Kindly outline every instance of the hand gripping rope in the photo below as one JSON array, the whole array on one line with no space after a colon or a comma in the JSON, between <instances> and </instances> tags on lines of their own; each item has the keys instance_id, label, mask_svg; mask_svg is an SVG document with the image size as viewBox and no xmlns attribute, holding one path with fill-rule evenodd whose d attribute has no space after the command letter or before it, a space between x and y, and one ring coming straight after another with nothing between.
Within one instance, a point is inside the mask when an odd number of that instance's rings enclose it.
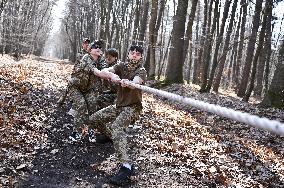
<instances>
[{"instance_id":1,"label":"hand gripping rope","mask_svg":"<svg viewBox=\"0 0 284 188\"><path fill-rule=\"evenodd\" d=\"M134 82L127 82L127 84L131 86L146 92L167 98L185 104L195 107L202 110L216 114L220 116L226 117L243 123L251 125L255 127L259 128L275 133L279 135L284 136L284 124L274 120L270 120L266 118L261 118L255 115L253 115L239 111L237 111L223 107L193 99L184 97L179 95L160 90L141 85L133 83Z\"/></svg>"}]
</instances>

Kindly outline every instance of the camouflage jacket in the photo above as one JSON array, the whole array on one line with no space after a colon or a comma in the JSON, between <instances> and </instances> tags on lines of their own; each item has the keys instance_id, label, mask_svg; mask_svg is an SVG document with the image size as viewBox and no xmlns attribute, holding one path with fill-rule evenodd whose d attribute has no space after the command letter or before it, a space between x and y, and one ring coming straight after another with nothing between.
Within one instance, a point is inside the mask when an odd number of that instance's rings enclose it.
<instances>
[{"instance_id":1,"label":"camouflage jacket","mask_svg":"<svg viewBox=\"0 0 284 188\"><path fill-rule=\"evenodd\" d=\"M147 77L147 73L145 69L142 65L143 64L142 59L136 61L134 60L130 60L116 64L113 68L115 72L121 79L125 79L132 80L135 76L139 76L143 81L145 83ZM138 88L131 89L127 87L123 87L119 84L117 87L117 99L116 103L117 107L121 107L135 105L141 107L142 107L142 94L141 90L137 89Z\"/></svg>"},{"instance_id":2,"label":"camouflage jacket","mask_svg":"<svg viewBox=\"0 0 284 188\"><path fill-rule=\"evenodd\" d=\"M89 54L89 52L84 49L81 49L81 51L77 53L76 58L77 62L81 60L85 54Z\"/></svg>"},{"instance_id":3,"label":"camouflage jacket","mask_svg":"<svg viewBox=\"0 0 284 188\"><path fill-rule=\"evenodd\" d=\"M117 93L117 84L116 84L112 82L107 80L103 80L103 88L106 93ZM114 63L110 64L109 64L105 62L105 63L108 69L109 66L110 67L114 66L121 61L115 61Z\"/></svg>"},{"instance_id":4,"label":"camouflage jacket","mask_svg":"<svg viewBox=\"0 0 284 188\"><path fill-rule=\"evenodd\" d=\"M96 68L100 70L106 67L106 66L103 59L101 58L100 58L96 61L93 59L91 55L87 54L85 54L81 60L77 63L74 66L73 72L71 74L70 84L68 84L72 87L74 87L82 92L86 92L92 89L99 93L102 92L102 82L100 77L95 76L93 72L93 68Z\"/></svg>"}]
</instances>

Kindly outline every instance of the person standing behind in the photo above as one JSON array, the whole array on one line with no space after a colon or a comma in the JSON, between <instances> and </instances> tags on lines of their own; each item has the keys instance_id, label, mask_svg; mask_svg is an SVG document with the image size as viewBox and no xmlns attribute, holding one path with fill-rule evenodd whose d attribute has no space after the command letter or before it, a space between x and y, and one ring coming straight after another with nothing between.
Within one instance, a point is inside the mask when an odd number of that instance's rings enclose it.
<instances>
[{"instance_id":1,"label":"person standing behind","mask_svg":"<svg viewBox=\"0 0 284 188\"><path fill-rule=\"evenodd\" d=\"M112 140L121 164L120 168L117 174L110 179L111 183L119 185L126 181L133 173L133 162L130 157L127 139L128 134L126 131L127 127L133 122L137 120L142 110L142 95L141 90L132 87L127 83L132 82L138 84L144 84L146 77L146 71L142 64L142 60L143 48L140 46L132 45L129 50L127 61L125 63L121 62L111 67L102 70L101 75L112 80L113 82L121 84L117 86L117 97L116 104L106 107L91 115L89 119L90 127L99 130L101 134L97 135L96 140L97 143L104 143Z\"/></svg>"},{"instance_id":2,"label":"person standing behind","mask_svg":"<svg viewBox=\"0 0 284 188\"><path fill-rule=\"evenodd\" d=\"M98 77L100 70L105 67L104 61L101 57L102 52L101 51L102 45L102 41L96 41L91 44L89 53L84 55L82 59L76 64L75 63L74 69L71 75L70 86L71 86L70 91L70 97L73 102L73 107L72 105L74 120L74 127L73 132L69 138L73 141L78 141L81 139L82 131L83 126L88 118L88 114L92 114L98 110L97 100L97 96L102 93L102 82L100 77Z\"/></svg>"},{"instance_id":3,"label":"person standing behind","mask_svg":"<svg viewBox=\"0 0 284 188\"><path fill-rule=\"evenodd\" d=\"M84 55L89 53L90 51L90 42L89 38L84 38L82 43L82 47L81 51L77 53L76 60L75 64L76 63L80 62L80 61ZM70 89L69 88L71 87L70 84L69 82L65 90L62 95L57 102L59 105L63 105L63 104L65 101L68 95Z\"/></svg>"},{"instance_id":4,"label":"person standing behind","mask_svg":"<svg viewBox=\"0 0 284 188\"><path fill-rule=\"evenodd\" d=\"M102 79L103 87L103 92L96 98L98 107L97 109L99 110L106 107L110 105L113 105L117 96L117 84L114 83L108 80ZM114 48L110 48L105 51L105 63L106 67L111 67L117 64L118 62L118 51ZM93 142L92 143L96 142L96 132L92 129L88 129L89 142Z\"/></svg>"},{"instance_id":5,"label":"person standing behind","mask_svg":"<svg viewBox=\"0 0 284 188\"><path fill-rule=\"evenodd\" d=\"M103 80L103 88L104 90L101 96L102 99L100 103L101 103L102 108L106 107L113 104L115 100L117 91L117 84L107 80ZM105 51L105 59L106 65L107 67L111 67L115 65L119 62L118 59L118 51L114 48L110 48Z\"/></svg>"},{"instance_id":6,"label":"person standing behind","mask_svg":"<svg viewBox=\"0 0 284 188\"><path fill-rule=\"evenodd\" d=\"M91 42L89 38L84 38L82 42L82 47L80 51L80 52L77 53L76 58L77 62L81 60L84 55L89 53L90 51L90 44Z\"/></svg>"}]
</instances>

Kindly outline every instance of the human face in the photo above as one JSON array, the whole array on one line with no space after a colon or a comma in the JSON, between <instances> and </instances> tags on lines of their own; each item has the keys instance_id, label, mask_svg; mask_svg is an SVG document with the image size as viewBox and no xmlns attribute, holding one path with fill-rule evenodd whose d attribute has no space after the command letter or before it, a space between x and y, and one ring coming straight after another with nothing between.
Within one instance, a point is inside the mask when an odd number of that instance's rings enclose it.
<instances>
[{"instance_id":1,"label":"human face","mask_svg":"<svg viewBox=\"0 0 284 188\"><path fill-rule=\"evenodd\" d=\"M84 50L88 51L89 49L89 43L83 43L82 46Z\"/></svg>"},{"instance_id":2,"label":"human face","mask_svg":"<svg viewBox=\"0 0 284 188\"><path fill-rule=\"evenodd\" d=\"M129 51L129 52L128 56L129 60L140 60L142 58L142 54L139 52L135 50L133 51Z\"/></svg>"},{"instance_id":3,"label":"human face","mask_svg":"<svg viewBox=\"0 0 284 188\"><path fill-rule=\"evenodd\" d=\"M111 55L107 54L105 57L107 63L110 64L114 63L116 61L116 57L115 57Z\"/></svg>"},{"instance_id":4,"label":"human face","mask_svg":"<svg viewBox=\"0 0 284 188\"><path fill-rule=\"evenodd\" d=\"M91 54L96 56L100 56L102 51L101 50L100 48L92 48L90 52Z\"/></svg>"}]
</instances>

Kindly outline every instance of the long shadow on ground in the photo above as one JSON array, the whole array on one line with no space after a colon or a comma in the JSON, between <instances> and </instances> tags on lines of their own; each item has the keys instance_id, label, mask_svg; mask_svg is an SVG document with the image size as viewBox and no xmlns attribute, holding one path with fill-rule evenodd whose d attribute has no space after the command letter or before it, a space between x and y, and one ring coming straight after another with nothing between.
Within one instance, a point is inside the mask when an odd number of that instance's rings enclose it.
<instances>
[{"instance_id":1,"label":"long shadow on ground","mask_svg":"<svg viewBox=\"0 0 284 188\"><path fill-rule=\"evenodd\" d=\"M72 118L66 114L66 107L58 108L56 102L61 91L52 89L57 84L43 85L47 88L40 89L36 87L42 87L41 83L42 79L49 78L47 75L37 75L34 79L39 79L39 83L35 82L35 85L29 82L18 80L14 81L14 76L7 73L0 75L0 126L1 130L0 135L0 187L21 187L25 188L34 187L42 188L79 187L114 187L108 184L110 175L114 174L111 170L116 170L113 164L108 166L108 170L97 168L103 161L105 166L109 164L107 159L115 153L112 144L97 145L86 142L79 144L70 144L67 139L72 130ZM37 59L45 61L42 63L54 63L54 60ZM51 74L50 69L46 69L42 73ZM55 74L52 79L62 78ZM67 64L63 61L59 61L58 64ZM124 187L132 186L132 183L125 186Z\"/></svg>"},{"instance_id":2,"label":"long shadow on ground","mask_svg":"<svg viewBox=\"0 0 284 188\"><path fill-rule=\"evenodd\" d=\"M250 148L248 147L249 143L257 143L254 145L264 148L268 148L273 151L280 156L281 156L280 152L278 151L277 147L282 145L283 141L280 137L272 133L271 134L266 131L254 128L251 128L251 126L243 124L241 128L238 124L219 116L215 117L214 123L209 123L205 120L212 114L190 107L181 107L180 105L174 104L170 101L166 101L171 105L180 110L184 110L190 113L192 117L196 118L197 122L204 126L205 125L207 130L219 143L223 145L226 150L227 157L231 159L240 165L238 167L242 173L251 178L256 182L266 187L283 187L284 183L283 178L270 166L267 162L263 162L258 154ZM209 165L214 165L218 167L216 171L220 171L218 166L221 165L216 163L212 163ZM220 184L220 180L217 179L213 180L214 184ZM225 107L230 108L230 101ZM230 98L234 101L237 99ZM246 136L250 133L250 137ZM260 137L258 136L263 135Z\"/></svg>"},{"instance_id":3,"label":"long shadow on ground","mask_svg":"<svg viewBox=\"0 0 284 188\"><path fill-rule=\"evenodd\" d=\"M28 179L20 186L23 187L63 187L99 187L100 184L107 181L107 175L103 172L94 172L91 167L91 164L96 164L101 162L108 156L114 152L113 146L109 144L101 145L92 145L86 142L74 144L68 143L66 139L71 131L62 129L63 125L70 121L70 117L66 117L61 111L58 111L53 114L57 116L57 124L53 125L48 134L50 140L47 146L43 146L39 149L36 157L33 163L34 166L33 173L29 175Z\"/></svg>"},{"instance_id":4,"label":"long shadow on ground","mask_svg":"<svg viewBox=\"0 0 284 188\"><path fill-rule=\"evenodd\" d=\"M102 145L90 143L86 141L74 144L68 141L68 137L72 131L72 118L68 115L66 115L66 108L62 107L60 108L56 106L56 94L51 90L46 91L38 91L45 93L45 96L52 96L52 98L46 98L42 100L50 100L47 104L49 107L48 120L46 123L46 131L48 136L48 140L45 144L41 144L37 149L37 153L33 162L33 167L24 180L20 182L19 186L25 188L31 187L50 188L83 187L101 187L108 183L110 175L103 171L92 169L92 164L99 164L112 154L114 154L114 149L112 143ZM46 109L46 105L41 107Z\"/></svg>"}]
</instances>

